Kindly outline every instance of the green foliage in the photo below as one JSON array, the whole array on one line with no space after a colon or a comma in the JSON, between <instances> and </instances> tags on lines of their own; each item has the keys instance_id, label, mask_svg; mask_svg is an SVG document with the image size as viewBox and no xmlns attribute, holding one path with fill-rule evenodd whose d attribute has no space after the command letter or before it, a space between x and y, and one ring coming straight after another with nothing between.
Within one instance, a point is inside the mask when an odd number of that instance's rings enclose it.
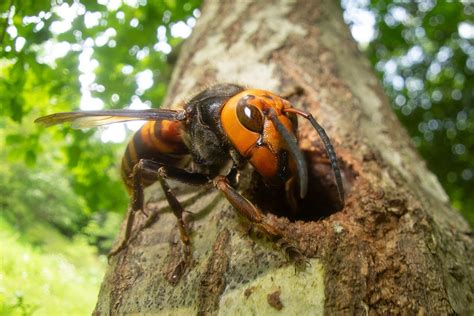
<instances>
[{"instance_id":1,"label":"green foliage","mask_svg":"<svg viewBox=\"0 0 474 316\"><path fill-rule=\"evenodd\" d=\"M113 245L114 239L118 232L120 224L123 220L123 215L118 213L110 212L98 212L93 214L91 219L88 223L86 227L84 227L83 232L87 237L89 244L95 245L99 253L104 255L109 252Z\"/></svg>"},{"instance_id":2,"label":"green foliage","mask_svg":"<svg viewBox=\"0 0 474 316\"><path fill-rule=\"evenodd\" d=\"M94 247L89 246L83 238L77 237L71 242L46 225L37 225L34 229L33 235L37 234L44 243L42 248L34 247L6 223L0 219L0 278L0 315L83 315L90 314L95 305L101 280L105 269L105 259L98 260Z\"/></svg>"},{"instance_id":3,"label":"green foliage","mask_svg":"<svg viewBox=\"0 0 474 316\"><path fill-rule=\"evenodd\" d=\"M125 144L105 143L101 140L108 130L76 131L65 125L44 129L33 124L34 118L51 113L88 108L123 108L131 105L159 107L164 97L177 49L183 38L173 38L172 30L176 31L176 25L188 31L194 22L200 0L180 1L139 1L114 2L104 1L29 1L8 0L0 2L0 168L0 315L39 315L89 314L93 309L104 264L96 253L107 253L118 230L129 199L120 180L119 163Z\"/></svg>"},{"instance_id":4,"label":"green foliage","mask_svg":"<svg viewBox=\"0 0 474 316\"><path fill-rule=\"evenodd\" d=\"M66 235L70 236L79 231L90 212L84 200L76 195L72 190L67 177L64 177L61 166L55 166L60 170L52 170L49 172L45 172L39 168L26 169L22 163L13 163L9 165L0 165L0 203L2 206L2 217L13 225L20 231L24 231L39 219L48 222Z\"/></svg>"},{"instance_id":5,"label":"green foliage","mask_svg":"<svg viewBox=\"0 0 474 316\"><path fill-rule=\"evenodd\" d=\"M360 7L372 13L375 18L375 37L366 48L366 52L384 84L398 117L408 130L421 155L426 159L429 168L436 174L449 195L454 206L460 209L474 227L474 137L474 111L473 107L474 89L474 28L472 17L474 13L474 4L470 1L402 1L370 0L372 1L356 1ZM345 1L347 5L355 1Z\"/></svg>"},{"instance_id":6,"label":"green foliage","mask_svg":"<svg viewBox=\"0 0 474 316\"><path fill-rule=\"evenodd\" d=\"M133 103L160 106L165 93L172 66L168 61L168 54L183 40L172 36L172 26L180 23L187 27L194 22L193 11L201 1L171 1L154 1L145 5L140 1L115 6L107 1L75 3L40 1L29 2L7 1L0 6L0 113L0 126L5 127L5 140L10 161L24 160L30 167L34 165L38 155L51 155L55 152L54 158L67 166L66 174L71 176L68 180L77 194L83 197L92 212L123 211L128 200L115 168L120 156L119 147L123 150L124 145L110 144L104 145L100 138L100 131L74 131L64 125L45 130L33 126L32 122L36 117L54 112L76 110L81 103L84 107L99 106L103 103L106 108L123 108ZM56 152L57 147L61 149L61 153Z\"/></svg>"}]
</instances>

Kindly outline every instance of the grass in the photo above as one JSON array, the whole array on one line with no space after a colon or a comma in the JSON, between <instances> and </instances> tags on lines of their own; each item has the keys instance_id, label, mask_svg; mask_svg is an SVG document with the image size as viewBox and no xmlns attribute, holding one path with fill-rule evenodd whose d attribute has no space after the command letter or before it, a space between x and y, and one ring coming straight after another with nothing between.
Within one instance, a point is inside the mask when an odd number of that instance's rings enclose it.
<instances>
[{"instance_id":1,"label":"grass","mask_svg":"<svg viewBox=\"0 0 474 316\"><path fill-rule=\"evenodd\" d=\"M0 218L0 315L90 315L94 308L106 264L106 259L97 256L95 248L87 244L84 238L77 237L70 240L61 235L46 224L37 224L25 234L16 232L14 228Z\"/></svg>"}]
</instances>

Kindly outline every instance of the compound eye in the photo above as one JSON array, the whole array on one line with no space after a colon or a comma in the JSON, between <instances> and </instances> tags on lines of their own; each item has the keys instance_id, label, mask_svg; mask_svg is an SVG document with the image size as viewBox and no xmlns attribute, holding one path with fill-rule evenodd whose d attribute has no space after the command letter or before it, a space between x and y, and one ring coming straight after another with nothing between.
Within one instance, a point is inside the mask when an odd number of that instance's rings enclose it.
<instances>
[{"instance_id":1,"label":"compound eye","mask_svg":"<svg viewBox=\"0 0 474 316\"><path fill-rule=\"evenodd\" d=\"M257 133L261 133L263 131L264 123L263 115L259 109L255 106L248 104L245 102L239 102L236 109L238 119L243 126L249 130Z\"/></svg>"}]
</instances>

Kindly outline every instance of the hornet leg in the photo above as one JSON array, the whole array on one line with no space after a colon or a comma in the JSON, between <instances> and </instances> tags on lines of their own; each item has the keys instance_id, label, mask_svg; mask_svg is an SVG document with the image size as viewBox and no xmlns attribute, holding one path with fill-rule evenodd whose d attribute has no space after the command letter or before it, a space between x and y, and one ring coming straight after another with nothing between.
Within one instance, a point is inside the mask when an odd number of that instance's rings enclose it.
<instances>
[{"instance_id":1,"label":"hornet leg","mask_svg":"<svg viewBox=\"0 0 474 316\"><path fill-rule=\"evenodd\" d=\"M164 179L167 178L174 179L178 181L192 185L202 185L209 182L209 178L205 174L192 173L183 169L165 165L152 160L142 159L134 166L132 174L133 182L133 190L131 202L131 208L127 215L124 237L120 244L116 247L107 255L109 259L125 248L132 239L132 231L136 212L141 211L146 215L143 211L144 201L144 187L142 181L144 177L158 181L163 189L166 198L175 216L177 217L181 240L184 246L186 257L190 252L190 240L187 228L183 219L184 208L181 205L173 192Z\"/></svg>"},{"instance_id":2,"label":"hornet leg","mask_svg":"<svg viewBox=\"0 0 474 316\"><path fill-rule=\"evenodd\" d=\"M306 257L301 253L300 249L289 240L284 237L284 233L278 228L267 221L265 214L248 200L235 190L224 176L218 176L213 180L216 187L218 189L222 192L230 203L244 216L253 224L272 238L276 240L283 249L289 258L297 264L297 266L304 267L307 262Z\"/></svg>"}]
</instances>

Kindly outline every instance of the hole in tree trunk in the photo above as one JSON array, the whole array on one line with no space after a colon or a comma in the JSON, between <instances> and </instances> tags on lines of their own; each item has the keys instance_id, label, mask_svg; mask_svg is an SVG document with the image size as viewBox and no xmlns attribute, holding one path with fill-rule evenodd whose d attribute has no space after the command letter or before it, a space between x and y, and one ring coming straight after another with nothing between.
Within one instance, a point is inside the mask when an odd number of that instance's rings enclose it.
<instances>
[{"instance_id":1,"label":"hole in tree trunk","mask_svg":"<svg viewBox=\"0 0 474 316\"><path fill-rule=\"evenodd\" d=\"M296 186L296 193L298 204L297 209L293 211L287 200L284 187L278 188L267 186L255 171L253 175L252 186L245 194L265 212L286 217L293 221L301 220L306 221L314 221L319 220L339 211L342 209L338 194L333 171L327 156L311 152L304 152L307 160L309 175L308 192L305 198L301 200L298 196L299 188ZM356 175L341 159L338 160L343 180L346 200Z\"/></svg>"}]
</instances>

